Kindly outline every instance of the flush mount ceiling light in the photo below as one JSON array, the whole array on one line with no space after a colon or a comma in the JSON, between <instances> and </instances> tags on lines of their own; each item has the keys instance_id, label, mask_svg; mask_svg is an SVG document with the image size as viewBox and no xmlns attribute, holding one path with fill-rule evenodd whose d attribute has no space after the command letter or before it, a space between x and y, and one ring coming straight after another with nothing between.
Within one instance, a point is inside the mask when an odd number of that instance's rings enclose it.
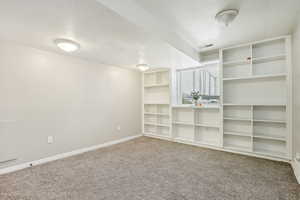
<instances>
[{"instance_id":1,"label":"flush mount ceiling light","mask_svg":"<svg viewBox=\"0 0 300 200\"><path fill-rule=\"evenodd\" d=\"M139 64L135 66L141 71L145 71L149 69L150 67L146 64Z\"/></svg>"},{"instance_id":2,"label":"flush mount ceiling light","mask_svg":"<svg viewBox=\"0 0 300 200\"><path fill-rule=\"evenodd\" d=\"M216 14L215 18L219 23L224 25L227 26L234 20L239 13L240 12L236 9L229 9L227 10L223 10Z\"/></svg>"},{"instance_id":3,"label":"flush mount ceiling light","mask_svg":"<svg viewBox=\"0 0 300 200\"><path fill-rule=\"evenodd\" d=\"M205 48L213 47L215 45L211 43L209 44L204 45Z\"/></svg>"},{"instance_id":4,"label":"flush mount ceiling light","mask_svg":"<svg viewBox=\"0 0 300 200\"><path fill-rule=\"evenodd\" d=\"M66 52L72 52L77 51L80 47L80 45L74 41L67 39L57 39L53 41L55 42L54 43L62 50Z\"/></svg>"}]
</instances>

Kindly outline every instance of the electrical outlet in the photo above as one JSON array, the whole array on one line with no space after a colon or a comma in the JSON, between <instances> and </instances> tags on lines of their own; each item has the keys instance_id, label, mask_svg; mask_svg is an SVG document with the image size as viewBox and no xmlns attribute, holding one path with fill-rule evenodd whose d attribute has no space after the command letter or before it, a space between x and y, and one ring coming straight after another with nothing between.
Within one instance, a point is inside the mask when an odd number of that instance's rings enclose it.
<instances>
[{"instance_id":1,"label":"electrical outlet","mask_svg":"<svg viewBox=\"0 0 300 200\"><path fill-rule=\"evenodd\" d=\"M48 140L48 144L51 144L55 141L54 140L53 136L48 136L47 142Z\"/></svg>"},{"instance_id":2,"label":"electrical outlet","mask_svg":"<svg viewBox=\"0 0 300 200\"><path fill-rule=\"evenodd\" d=\"M121 126L119 124L117 127L118 132L119 131L121 130Z\"/></svg>"}]
</instances>

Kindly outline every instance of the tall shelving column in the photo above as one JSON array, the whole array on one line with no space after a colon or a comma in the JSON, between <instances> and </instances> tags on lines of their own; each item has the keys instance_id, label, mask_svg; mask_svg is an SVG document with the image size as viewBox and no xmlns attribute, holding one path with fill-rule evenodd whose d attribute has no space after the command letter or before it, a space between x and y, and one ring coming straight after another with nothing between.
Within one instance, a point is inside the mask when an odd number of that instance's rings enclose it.
<instances>
[{"instance_id":1,"label":"tall shelving column","mask_svg":"<svg viewBox=\"0 0 300 200\"><path fill-rule=\"evenodd\" d=\"M170 107L171 97L170 84L171 86L170 75L170 69L157 69L155 70L147 71L143 73L143 79L142 77L143 85L143 90L142 94L143 102L142 112L143 118L142 122L143 130L143 134L148 136L161 138L166 139L171 138L171 111Z\"/></svg>"},{"instance_id":2,"label":"tall shelving column","mask_svg":"<svg viewBox=\"0 0 300 200\"><path fill-rule=\"evenodd\" d=\"M223 49L220 50L222 86L221 87L221 98L223 117L223 148L239 152L246 152L251 154L283 159L290 160L292 145L291 140L292 136L291 129L291 100L292 96L291 85L291 68L290 35L271 39Z\"/></svg>"}]
</instances>

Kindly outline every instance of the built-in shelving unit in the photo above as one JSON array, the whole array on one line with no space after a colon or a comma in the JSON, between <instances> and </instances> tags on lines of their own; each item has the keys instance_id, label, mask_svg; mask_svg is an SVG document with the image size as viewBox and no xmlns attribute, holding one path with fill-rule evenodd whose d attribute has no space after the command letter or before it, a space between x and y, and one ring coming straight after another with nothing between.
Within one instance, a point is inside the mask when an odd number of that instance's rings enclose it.
<instances>
[{"instance_id":1,"label":"built-in shelving unit","mask_svg":"<svg viewBox=\"0 0 300 200\"><path fill-rule=\"evenodd\" d=\"M172 109L173 110L172 114L173 118L173 137L176 141L180 142L184 142L202 145L206 145L220 147L221 142L220 121L220 117L219 108L217 105L214 107L201 107L203 108L191 106L187 107L174 106Z\"/></svg>"},{"instance_id":2,"label":"built-in shelving unit","mask_svg":"<svg viewBox=\"0 0 300 200\"><path fill-rule=\"evenodd\" d=\"M220 63L220 76L221 80L220 87L221 94L220 99L220 105L209 106L173 105L171 101L171 88L170 71L165 69L154 71L145 72L143 77L143 117L144 135L173 141L225 151L284 161L291 161L292 149L292 118L291 111L292 107L291 76L291 68L290 35L226 48L219 49Z\"/></svg>"},{"instance_id":3,"label":"built-in shelving unit","mask_svg":"<svg viewBox=\"0 0 300 200\"><path fill-rule=\"evenodd\" d=\"M223 147L237 152L248 152L254 154L285 159L291 159L291 114L290 110L291 102L290 70L291 66L290 55L290 37L287 36L228 48L221 49L220 54L222 67L221 74L223 80L222 87L223 136Z\"/></svg>"},{"instance_id":4,"label":"built-in shelving unit","mask_svg":"<svg viewBox=\"0 0 300 200\"><path fill-rule=\"evenodd\" d=\"M144 101L143 108L143 131L145 135L162 138L171 138L171 122L170 99L170 73L168 69L157 69L149 71L143 73L143 103Z\"/></svg>"}]
</instances>

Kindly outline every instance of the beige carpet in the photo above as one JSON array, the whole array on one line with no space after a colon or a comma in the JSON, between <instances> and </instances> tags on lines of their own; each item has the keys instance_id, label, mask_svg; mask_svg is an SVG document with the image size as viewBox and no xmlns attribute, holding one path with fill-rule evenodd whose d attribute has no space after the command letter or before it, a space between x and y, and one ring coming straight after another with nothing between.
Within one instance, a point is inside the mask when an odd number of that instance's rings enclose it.
<instances>
[{"instance_id":1,"label":"beige carpet","mask_svg":"<svg viewBox=\"0 0 300 200\"><path fill-rule=\"evenodd\" d=\"M125 143L42 165L5 175L0 176L0 200L7 200L90 200L234 200L300 200L300 188L296 181L291 168L289 164L244 156L164 141L143 137Z\"/></svg>"}]
</instances>

